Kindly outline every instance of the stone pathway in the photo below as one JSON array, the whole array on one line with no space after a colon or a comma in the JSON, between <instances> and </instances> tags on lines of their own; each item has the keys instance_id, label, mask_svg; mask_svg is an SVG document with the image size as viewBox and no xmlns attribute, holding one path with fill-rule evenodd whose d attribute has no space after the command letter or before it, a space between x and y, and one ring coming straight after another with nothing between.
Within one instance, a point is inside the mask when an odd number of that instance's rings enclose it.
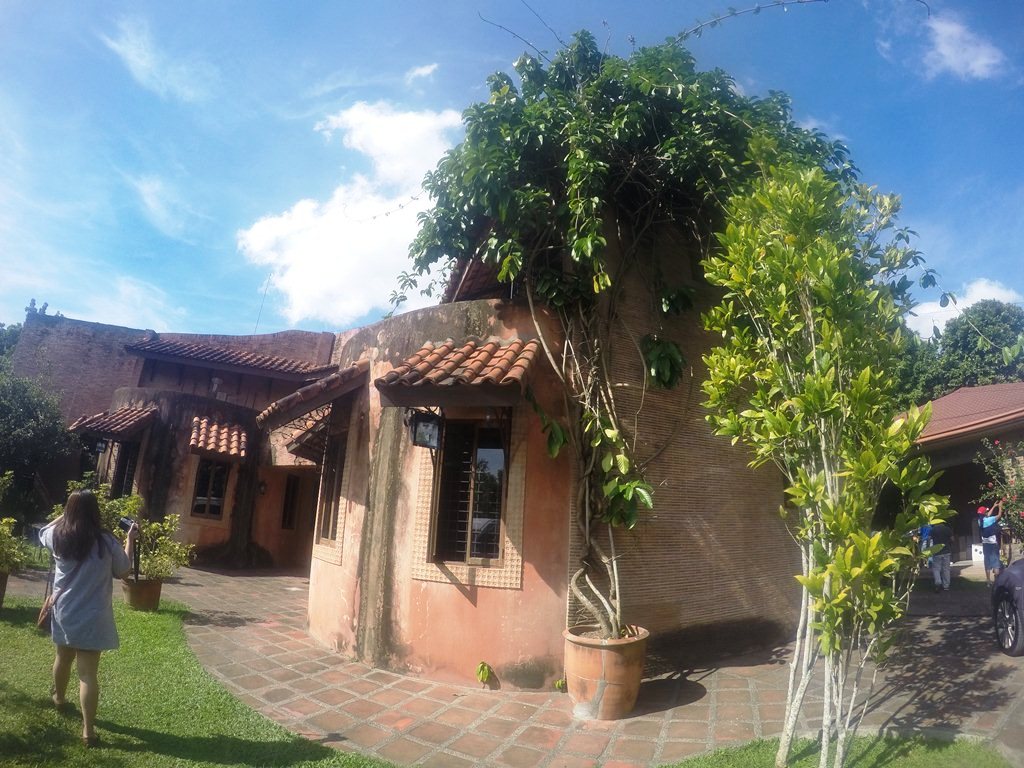
<instances>
[{"instance_id":1,"label":"stone pathway","mask_svg":"<svg viewBox=\"0 0 1024 768\"><path fill-rule=\"evenodd\" d=\"M717 748L779 733L787 678L785 647L692 669L679 669L645 681L635 715L618 722L574 721L567 696L554 692L508 692L450 685L375 669L320 648L305 632L306 578L261 572L224 574L187 568L175 582L165 585L165 596L187 603L193 611L186 624L188 641L203 665L242 701L293 731L334 747L375 755L398 764L445 767L502 766L513 768L637 768L667 763ZM994 646L985 587L962 582L949 594L915 593L911 619L884 675L880 679L860 733L887 731L920 732L941 738L974 737L992 741L1017 765L1024 765L1024 660L1001 656ZM810 735L819 724L821 686L810 690L809 717L801 723L801 731ZM13 594L42 594L39 580L17 578L9 588Z\"/></svg>"}]
</instances>

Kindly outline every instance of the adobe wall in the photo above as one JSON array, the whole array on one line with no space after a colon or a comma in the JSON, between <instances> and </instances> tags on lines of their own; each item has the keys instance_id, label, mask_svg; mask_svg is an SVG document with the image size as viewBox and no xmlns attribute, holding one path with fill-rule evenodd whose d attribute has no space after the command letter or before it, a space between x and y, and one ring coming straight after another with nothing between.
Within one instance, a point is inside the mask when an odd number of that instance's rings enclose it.
<instances>
[{"instance_id":1,"label":"adobe wall","mask_svg":"<svg viewBox=\"0 0 1024 768\"><path fill-rule=\"evenodd\" d=\"M202 367L201 363L190 365L168 361L147 359L141 371L139 385L147 388L173 390L251 409L257 412L261 411L269 404L291 393L301 386L301 382L276 379L266 376L245 374Z\"/></svg>"},{"instance_id":2,"label":"adobe wall","mask_svg":"<svg viewBox=\"0 0 1024 768\"><path fill-rule=\"evenodd\" d=\"M424 527L429 528L429 487L423 487L424 466L429 467L429 451L412 446L402 423L403 408L382 408L373 382L427 342L471 336L535 337L533 323L523 310L490 300L433 307L393 318L352 333L334 360L343 366L362 356L371 360L368 389L359 395L349 445L362 445L367 454L350 456L342 552L333 563L314 550L310 580L309 631L323 643L379 664L466 683L473 681L477 662L485 660L494 667L502 685L537 687L560 675L565 605L565 578L568 543L568 464L565 458L550 460L537 417L524 402L515 411L524 439L512 445L512 463L522 462L528 482L524 483L522 538L517 552L519 581L516 586L490 586L481 568L440 581L423 578ZM557 412L558 400L543 378L545 363L537 359L531 383L549 411Z\"/></svg>"},{"instance_id":3,"label":"adobe wall","mask_svg":"<svg viewBox=\"0 0 1024 768\"><path fill-rule=\"evenodd\" d=\"M29 314L26 318L13 357L13 370L17 376L42 379L44 383L60 396L61 411L68 425L80 416L97 414L108 409L113 392L118 388L137 384L143 360L124 351L124 345L143 338L143 330L83 321L47 315Z\"/></svg>"}]
</instances>

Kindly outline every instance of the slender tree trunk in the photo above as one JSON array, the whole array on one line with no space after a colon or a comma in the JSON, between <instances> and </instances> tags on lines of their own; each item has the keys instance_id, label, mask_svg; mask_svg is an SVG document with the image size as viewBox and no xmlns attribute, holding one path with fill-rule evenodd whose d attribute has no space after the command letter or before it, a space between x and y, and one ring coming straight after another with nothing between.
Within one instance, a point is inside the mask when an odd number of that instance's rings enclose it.
<instances>
[{"instance_id":1,"label":"slender tree trunk","mask_svg":"<svg viewBox=\"0 0 1024 768\"><path fill-rule=\"evenodd\" d=\"M826 653L824 657L825 672L824 677L823 706L820 740L820 747L819 768L826 768L828 764L828 759L831 743L833 716L833 698L834 692L833 679L835 667L834 653Z\"/></svg>"},{"instance_id":2,"label":"slender tree trunk","mask_svg":"<svg viewBox=\"0 0 1024 768\"><path fill-rule=\"evenodd\" d=\"M797 721L810 680L817 654L814 645L813 619L810 594L802 586L800 616L791 663L784 721L775 761L776 768L786 768L796 728ZM809 545L803 543L800 548L803 574L809 574L811 562L811 553Z\"/></svg>"}]
</instances>

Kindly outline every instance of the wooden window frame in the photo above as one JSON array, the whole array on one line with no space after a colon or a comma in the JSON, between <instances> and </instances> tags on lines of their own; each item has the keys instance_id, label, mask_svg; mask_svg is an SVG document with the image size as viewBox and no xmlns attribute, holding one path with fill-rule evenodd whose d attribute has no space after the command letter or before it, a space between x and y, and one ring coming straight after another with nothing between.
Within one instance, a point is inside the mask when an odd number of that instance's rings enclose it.
<instances>
[{"instance_id":1,"label":"wooden window frame","mask_svg":"<svg viewBox=\"0 0 1024 768\"><path fill-rule=\"evenodd\" d=\"M434 457L434 471L431 508L430 536L428 546L431 560L436 563L455 564L479 567L501 567L504 562L507 518L509 473L511 455L510 446L510 419L507 415L498 419L476 418L446 418L443 423L441 446ZM473 467L470 471L470 494L475 493L475 465L481 427L499 430L504 457L500 495L500 509L497 539L498 552L495 558L471 556L472 546L471 531L473 523L473 499L470 500L467 524L466 556L460 560L438 555L441 508L441 490L444 478L444 455L448 445L449 424L474 425L472 454Z\"/></svg>"},{"instance_id":2,"label":"wooden window frame","mask_svg":"<svg viewBox=\"0 0 1024 768\"><path fill-rule=\"evenodd\" d=\"M317 507L315 538L315 544L328 546L339 541L339 535L343 535L342 512L343 506L342 493L346 470L349 433L353 405L351 397L332 405L331 419L326 440L320 483L320 492Z\"/></svg>"},{"instance_id":3,"label":"wooden window frame","mask_svg":"<svg viewBox=\"0 0 1024 768\"><path fill-rule=\"evenodd\" d=\"M225 519L224 510L227 500L230 483L232 467L231 463L200 456L197 466L195 478L193 484L193 493L190 516L199 519L220 521ZM210 496L200 496L198 485L202 475L204 462L216 466L222 466L225 470L223 492L222 497ZM216 515L209 512L210 504L210 499L216 499L220 499L219 511ZM205 501L203 505L207 511L197 513L196 508L201 498ZM206 491L208 495L212 479L212 474L208 479Z\"/></svg>"}]
</instances>

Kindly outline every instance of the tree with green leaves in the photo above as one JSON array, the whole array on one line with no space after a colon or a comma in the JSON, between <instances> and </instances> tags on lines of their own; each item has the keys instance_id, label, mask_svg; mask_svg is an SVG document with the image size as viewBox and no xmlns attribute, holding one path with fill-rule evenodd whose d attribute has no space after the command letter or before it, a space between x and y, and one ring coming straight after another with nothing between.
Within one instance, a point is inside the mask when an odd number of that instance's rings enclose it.
<instances>
[{"instance_id":1,"label":"tree with green leaves","mask_svg":"<svg viewBox=\"0 0 1024 768\"><path fill-rule=\"evenodd\" d=\"M20 336L22 328L21 323L9 324L0 323L0 359L9 359L11 356Z\"/></svg>"},{"instance_id":2,"label":"tree with green leaves","mask_svg":"<svg viewBox=\"0 0 1024 768\"><path fill-rule=\"evenodd\" d=\"M396 303L431 269L440 266L440 281L473 260L490 266L535 313L540 304L554 314L558 328L549 336L539 321L542 346L563 386L564 417L540 413L553 455L568 443L576 463L575 522L583 542L582 555L570 578L571 594L607 638L629 632L619 590L617 529L634 527L643 511L654 504L654 491L645 479L645 465L660 451L657 445L638 452L645 439L634 431L647 387L673 387L681 378L685 362L677 344L658 324L689 307L691 297L678 275L689 270L693 252L705 253L722 221L724 202L749 181L755 170L748 160L750 144L768 136L778 148L827 169L836 179L853 176L844 147L794 125L786 97L776 92L764 100L742 96L723 71L697 72L692 56L675 41L634 51L627 59L602 52L591 34L581 31L550 60L542 53L522 56L514 65L518 82L503 72L490 77L490 100L470 106L464 113L465 137L424 180L435 204L421 217L419 233L411 248L414 269L401 277ZM620 311L624 285L634 278L643 286L629 301L650 306L655 332L636 333ZM610 362L615 354L633 355L640 381L619 381ZM670 230L687 244L655 256L655 241Z\"/></svg>"},{"instance_id":3,"label":"tree with green leaves","mask_svg":"<svg viewBox=\"0 0 1024 768\"><path fill-rule=\"evenodd\" d=\"M968 307L958 316L948 321L940 340L940 369L943 374L932 397L937 397L962 387L1024 380L1024 360L1018 358L1006 363L1002 348L1010 347L1024 331L1024 309L1017 305L990 299L978 302Z\"/></svg>"},{"instance_id":4,"label":"tree with green leaves","mask_svg":"<svg viewBox=\"0 0 1024 768\"><path fill-rule=\"evenodd\" d=\"M11 372L9 363L0 359L0 472L13 471L13 483L5 502L5 510L9 510L21 519L40 510L31 500L31 492L36 473L48 463L69 454L74 443L74 438L65 427L57 398L35 381L14 376Z\"/></svg>"},{"instance_id":5,"label":"tree with green leaves","mask_svg":"<svg viewBox=\"0 0 1024 768\"><path fill-rule=\"evenodd\" d=\"M918 405L943 396L961 387L1021 381L1024 377L1024 357L1020 353L1020 340L1024 335L1024 309L1014 304L993 300L984 300L965 308L961 314L947 322L943 333L936 332L932 339L923 339L908 331L897 374L901 403Z\"/></svg>"},{"instance_id":6,"label":"tree with green leaves","mask_svg":"<svg viewBox=\"0 0 1024 768\"><path fill-rule=\"evenodd\" d=\"M725 291L721 303L705 315L706 328L720 335L723 342L705 357L710 375L703 388L715 432L747 446L753 453L752 465L774 464L785 478L787 502L783 509L801 553L801 612L791 670L786 716L775 765L786 765L798 714L818 657L824 661L825 679L820 765L843 766L848 741L859 720L858 701L865 696L863 675L871 663L880 664L893 640L894 623L903 615L920 556L911 539L917 528L946 516L948 500L931 492L935 479L927 459L910 453L928 421L929 409L898 413L894 371L903 345L902 317L910 307L908 271L920 266L920 255L909 246L908 232L893 228L899 201L830 179L821 169L783 160L774 164L762 160L754 187L733 198L720 248L705 261L705 278ZM873 532L870 525L884 485L897 487L902 503L892 528Z\"/></svg>"}]
</instances>

